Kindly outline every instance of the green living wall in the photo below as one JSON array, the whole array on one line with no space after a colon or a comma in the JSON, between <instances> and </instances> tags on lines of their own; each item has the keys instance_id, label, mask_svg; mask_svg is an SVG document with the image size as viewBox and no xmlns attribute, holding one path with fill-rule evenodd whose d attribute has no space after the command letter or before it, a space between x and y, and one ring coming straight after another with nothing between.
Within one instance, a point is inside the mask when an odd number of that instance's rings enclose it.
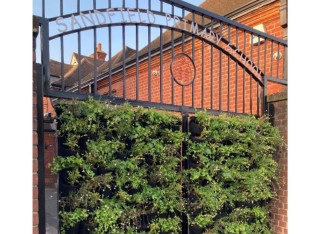
<instances>
[{"instance_id":1,"label":"green living wall","mask_svg":"<svg viewBox=\"0 0 320 234\"><path fill-rule=\"evenodd\" d=\"M180 117L171 113L141 108L134 108L130 105L112 106L92 100L86 101L60 102L56 107L58 124L59 148L60 156L55 158L52 168L59 176L60 199L59 212L62 233L181 233L183 224L188 219L190 233L270 233L268 204L275 195L275 188L277 180L277 165L273 157L275 150L282 142L278 131L264 118L257 119L253 117L229 117L225 116L213 117L205 112L197 112L190 122L190 133L182 133ZM187 146L185 154L181 156L182 141Z\"/></svg>"}]
</instances>

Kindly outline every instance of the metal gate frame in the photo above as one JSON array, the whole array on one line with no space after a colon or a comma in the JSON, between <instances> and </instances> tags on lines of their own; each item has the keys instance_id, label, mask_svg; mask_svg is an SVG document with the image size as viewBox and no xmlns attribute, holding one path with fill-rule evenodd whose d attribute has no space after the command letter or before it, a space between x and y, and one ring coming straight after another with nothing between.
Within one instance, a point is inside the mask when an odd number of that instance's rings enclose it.
<instances>
[{"instance_id":1,"label":"metal gate frame","mask_svg":"<svg viewBox=\"0 0 320 234\"><path fill-rule=\"evenodd\" d=\"M99 100L111 100L109 96L105 96L98 95L96 86L93 94L89 94L60 91L59 92L50 90L50 69L49 65L50 55L50 39L54 38L49 36L49 24L53 19L49 19L45 18L45 0L43 0L43 17L39 18L40 35L41 43L41 70L37 80L37 115L38 121L37 125L38 129L38 155L39 169L38 174L39 178L38 182L39 196L39 233L42 234L46 233L45 228L45 206L44 161L44 130L43 123L44 119L43 114L43 97L72 99L73 98L80 100L86 100L90 97ZM257 36L260 44L260 38L271 41L273 50L273 44L277 44L279 53L279 45L283 46L285 51L287 50L287 42L278 38L256 30L244 25L198 7L192 5L182 1L174 0L160 0L161 3L167 3L171 5L193 13L202 16L202 23L205 17L220 22L220 31L222 23L228 26L229 34L230 32L230 27L236 28L238 36L238 29L252 36ZM133 100L128 100L134 106L139 106L150 107L172 111L181 112L182 118L182 131L188 132L188 123L189 117L188 113L193 113L196 108L180 105L151 102L149 97L149 101ZM253 78L259 81L263 91L262 109L264 113L268 113L266 105L267 84L269 81L281 84L287 86L288 84L287 80L262 73L262 80L260 80L252 74ZM235 113L227 111L217 110L212 109L207 111L214 115L225 113L232 115L242 115L246 113ZM112 98L112 104L120 104L128 101L124 98ZM136 57L136 61L149 57L149 65L150 63L150 56L152 52L149 46L148 53L143 57ZM220 53L228 53L221 48L212 45L216 48L220 50ZM184 35L184 31L171 28L171 30L180 32ZM63 0L60 0L62 6L61 14L63 17ZM97 84L97 76L95 73L94 80L94 84ZM237 59L229 53L227 58ZM147 23L143 25L150 29L151 25ZM170 46L174 46L174 39L172 36L172 40ZM123 59L123 67L127 65L124 57ZM163 47L161 46L159 52L161 57ZM78 15L80 12L79 4L80 0L78 0ZM222 38L223 42L228 44L228 40ZM185 150L185 144L182 147L182 154ZM161 30L166 27L157 25ZM149 0L149 11L151 8L151 1ZM92 29L95 29L102 26L93 26ZM184 43L184 36L179 43ZM76 30L77 33L83 30L81 29ZM125 6L125 0L123 0L123 6ZM242 56L240 51L236 52ZM109 0L109 7L112 1ZM192 38L199 38L193 35ZM59 37L64 37L62 33ZM96 57L93 59L96 61ZM125 75L125 70L123 74Z\"/></svg>"}]
</instances>

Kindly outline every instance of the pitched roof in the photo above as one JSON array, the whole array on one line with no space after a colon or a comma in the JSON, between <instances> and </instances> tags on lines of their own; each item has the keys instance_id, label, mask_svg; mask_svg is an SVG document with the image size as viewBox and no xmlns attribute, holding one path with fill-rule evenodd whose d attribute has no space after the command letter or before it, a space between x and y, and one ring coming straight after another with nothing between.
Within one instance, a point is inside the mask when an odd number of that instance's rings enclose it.
<instances>
[{"instance_id":1,"label":"pitched roof","mask_svg":"<svg viewBox=\"0 0 320 234\"><path fill-rule=\"evenodd\" d=\"M123 63L122 59L123 55L123 51L121 50L115 55L111 58L111 63L112 69L114 69L118 67L122 67ZM98 75L109 71L109 61L103 61L103 63L99 66L97 66L97 71L96 69L97 75ZM135 55L136 54L136 50L133 49L127 46L126 46L124 51L126 60L131 60ZM94 72L92 67L92 71L85 76L81 76L83 77L82 80L83 83L89 81L93 79L94 75Z\"/></svg>"},{"instance_id":2,"label":"pitched roof","mask_svg":"<svg viewBox=\"0 0 320 234\"><path fill-rule=\"evenodd\" d=\"M72 55L72 57L71 62L72 60L75 61L77 63L79 63L79 57L80 57L80 61L83 61L84 60L88 62L88 63L93 65L94 63L94 57L87 56L81 55L79 56L79 54L74 52ZM105 61L97 59L96 58L96 63L97 67L102 65Z\"/></svg>"},{"instance_id":3,"label":"pitched roof","mask_svg":"<svg viewBox=\"0 0 320 234\"><path fill-rule=\"evenodd\" d=\"M199 7L215 13L219 15L224 16L246 5L251 2L260 1L258 0L238 0L234 1L228 0L218 0L220 1L212 0L207 0L205 1L199 5ZM163 34L163 45L167 44L167 43L171 42L171 30L166 30ZM151 42L151 51L160 47L160 36ZM139 51L139 55L142 55L148 53L148 45ZM179 32L173 31L174 36L174 40L180 37L181 37L181 33ZM197 22L201 22L202 20L200 15L195 15L195 17L194 21ZM186 14L185 18L190 21L192 21L192 15L191 13L187 15ZM209 19L205 19L204 22L205 25L209 23ZM180 26L182 29L184 26L182 22L181 21Z\"/></svg>"},{"instance_id":4,"label":"pitched roof","mask_svg":"<svg viewBox=\"0 0 320 234\"><path fill-rule=\"evenodd\" d=\"M94 77L94 58L82 55L80 57L78 53L73 53L71 61L74 65L64 64L65 69L65 73L64 78L66 87L72 87L78 84L78 75L79 65L80 63L81 81L82 83L86 82L90 80ZM109 63L110 62L96 59L96 74L98 75L109 70ZM57 61L51 60L50 63L50 68L53 67L50 71L52 76L61 77L61 63ZM116 68L123 65L122 64L123 51L119 51L116 55L114 55L111 59L112 68ZM125 57L130 60L135 57L136 51L126 45L125 50ZM62 85L62 79L52 82L53 85L60 86Z\"/></svg>"},{"instance_id":5,"label":"pitched roof","mask_svg":"<svg viewBox=\"0 0 320 234\"><path fill-rule=\"evenodd\" d=\"M212 0L207 0L200 4L199 7L215 13L220 15L224 16L233 11L251 2L258 1L256 0L238 0L234 1L228 0L218 0L220 1Z\"/></svg>"},{"instance_id":6,"label":"pitched roof","mask_svg":"<svg viewBox=\"0 0 320 234\"><path fill-rule=\"evenodd\" d=\"M49 65L50 63L50 70L51 76L60 77L61 77L61 63L57 61L53 60L50 60ZM64 73L68 72L69 70L73 68L73 65L68 64L64 64Z\"/></svg>"}]
</instances>

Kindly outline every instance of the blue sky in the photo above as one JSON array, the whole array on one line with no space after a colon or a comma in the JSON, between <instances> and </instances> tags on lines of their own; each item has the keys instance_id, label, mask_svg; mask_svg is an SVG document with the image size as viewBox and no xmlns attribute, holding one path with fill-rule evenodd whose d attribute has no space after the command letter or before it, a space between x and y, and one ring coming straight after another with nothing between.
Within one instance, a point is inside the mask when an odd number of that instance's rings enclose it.
<instances>
[{"instance_id":1,"label":"blue sky","mask_svg":"<svg viewBox=\"0 0 320 234\"><path fill-rule=\"evenodd\" d=\"M92 54L94 49L93 30L81 31L81 55L88 55ZM64 37L64 62L69 63L71 58L72 52L78 52L77 38L77 34L73 34ZM112 47L111 56L122 50L122 27L112 27ZM56 18L60 16L60 0L45 0L46 11L44 16L47 18ZM60 42L59 38L50 41L50 59L61 61ZM102 43L102 49L109 54L108 47L108 33L107 28L97 29L97 43ZM63 0L63 15L74 13L77 11L77 0ZM135 39L135 27L131 26L126 28L126 37L125 44L135 50ZM145 27L140 27L139 34L139 50L148 44L147 28ZM33 14L40 16L42 15L42 0L33 0ZM93 9L93 0L80 0L80 11L91 10ZM108 4L108 0L96 0L96 9L102 9L109 8ZM50 36L58 34L58 26L54 20L50 25ZM160 10L160 2L157 0L151 0L151 10ZM159 28L152 28L151 33L151 40L152 40L159 36L160 32ZM148 8L148 0L139 0L139 8ZM112 0L112 7L122 7L122 0ZM126 7L130 7L135 8L136 0L126 0ZM184 1L195 5L199 5L205 0L186 0ZM170 12L171 8L168 4L164 4L164 11ZM181 16L181 10L176 8L175 15ZM70 29L70 19L66 19L64 21ZM40 52L37 55L37 61L40 62ZM113 17L120 19L120 14L117 14ZM40 36L36 45L40 46Z\"/></svg>"}]
</instances>

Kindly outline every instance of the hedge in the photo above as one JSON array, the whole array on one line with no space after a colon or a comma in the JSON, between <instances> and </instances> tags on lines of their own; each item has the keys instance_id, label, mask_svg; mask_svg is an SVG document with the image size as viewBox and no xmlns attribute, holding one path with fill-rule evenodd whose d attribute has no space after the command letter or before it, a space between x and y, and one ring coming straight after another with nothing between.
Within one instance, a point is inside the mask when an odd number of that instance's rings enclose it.
<instances>
[{"instance_id":1,"label":"hedge","mask_svg":"<svg viewBox=\"0 0 320 234\"><path fill-rule=\"evenodd\" d=\"M59 146L60 156L55 157L52 167L53 171L59 174L60 197L59 212L62 233L78 233L82 232L93 233L181 233L183 220L187 219L191 230L195 233L271 233L269 222L269 204L271 199L275 197L275 188L277 184L277 163L272 156L282 141L278 130L271 125L266 118L257 118L250 116L238 117L218 116L214 117L205 112L198 112L190 119L190 133L181 133L181 119L172 113L139 107L135 108L129 105L112 106L92 100L86 101L62 101L56 106L58 126ZM181 157L181 145L183 141L187 147L185 155ZM182 164L189 165L182 169Z\"/></svg>"}]
</instances>

